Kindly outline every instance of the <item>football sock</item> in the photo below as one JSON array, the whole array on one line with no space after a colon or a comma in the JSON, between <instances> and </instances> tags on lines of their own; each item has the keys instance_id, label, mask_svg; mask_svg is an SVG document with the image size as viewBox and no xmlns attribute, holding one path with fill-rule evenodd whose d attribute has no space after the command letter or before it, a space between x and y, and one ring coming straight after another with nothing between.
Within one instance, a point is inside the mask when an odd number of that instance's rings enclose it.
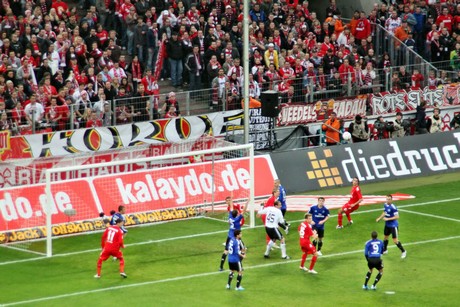
<instances>
[{"instance_id":1,"label":"football sock","mask_svg":"<svg viewBox=\"0 0 460 307\"><path fill-rule=\"evenodd\" d=\"M383 274L379 272L375 279L373 286L374 284L374 286L378 283L381 278L381 277Z\"/></svg>"},{"instance_id":2,"label":"football sock","mask_svg":"<svg viewBox=\"0 0 460 307\"><path fill-rule=\"evenodd\" d=\"M348 221L349 223L351 220L351 214L349 213L345 213Z\"/></svg>"},{"instance_id":3,"label":"football sock","mask_svg":"<svg viewBox=\"0 0 460 307\"><path fill-rule=\"evenodd\" d=\"M310 263L310 268L308 269L313 270L314 267L318 257L317 256L313 256Z\"/></svg>"},{"instance_id":4,"label":"football sock","mask_svg":"<svg viewBox=\"0 0 460 307\"><path fill-rule=\"evenodd\" d=\"M122 256L120 259L119 257L119 265L120 273L123 273L124 272L124 268L125 264L124 259Z\"/></svg>"},{"instance_id":5,"label":"football sock","mask_svg":"<svg viewBox=\"0 0 460 307\"><path fill-rule=\"evenodd\" d=\"M367 272L365 279L364 285L366 285L367 287L367 285L372 273L371 272Z\"/></svg>"},{"instance_id":6,"label":"football sock","mask_svg":"<svg viewBox=\"0 0 460 307\"><path fill-rule=\"evenodd\" d=\"M272 245L273 247L274 242L270 240L267 245L265 255L268 256L270 252Z\"/></svg>"},{"instance_id":7,"label":"football sock","mask_svg":"<svg viewBox=\"0 0 460 307\"><path fill-rule=\"evenodd\" d=\"M304 267L307 257L307 254L305 253L303 253L301 259L301 261L300 266L303 267Z\"/></svg>"},{"instance_id":8,"label":"football sock","mask_svg":"<svg viewBox=\"0 0 460 307\"><path fill-rule=\"evenodd\" d=\"M239 288L241 283L242 277L242 275L238 275L237 278L237 280L236 287Z\"/></svg>"},{"instance_id":9,"label":"football sock","mask_svg":"<svg viewBox=\"0 0 460 307\"><path fill-rule=\"evenodd\" d=\"M401 242L398 241L397 245L396 243L397 247L402 251L400 252L405 252L405 250L402 245Z\"/></svg>"},{"instance_id":10,"label":"football sock","mask_svg":"<svg viewBox=\"0 0 460 307\"><path fill-rule=\"evenodd\" d=\"M232 281L234 274L235 273L231 272L229 274L228 281L228 285L230 285Z\"/></svg>"},{"instance_id":11,"label":"football sock","mask_svg":"<svg viewBox=\"0 0 460 307\"><path fill-rule=\"evenodd\" d=\"M344 214L340 213L338 215L338 225L341 226L342 226L343 220L343 215Z\"/></svg>"},{"instance_id":12,"label":"football sock","mask_svg":"<svg viewBox=\"0 0 460 307\"><path fill-rule=\"evenodd\" d=\"M286 230L286 226L287 228L286 224L284 224L278 223L279 226L284 230Z\"/></svg>"},{"instance_id":13,"label":"football sock","mask_svg":"<svg viewBox=\"0 0 460 307\"><path fill-rule=\"evenodd\" d=\"M318 251L320 251L322 247L323 243L324 242L320 241L318 243Z\"/></svg>"},{"instance_id":14,"label":"football sock","mask_svg":"<svg viewBox=\"0 0 460 307\"><path fill-rule=\"evenodd\" d=\"M281 252L283 258L287 256L286 253L286 244L284 243L282 243L280 244Z\"/></svg>"},{"instance_id":15,"label":"football sock","mask_svg":"<svg viewBox=\"0 0 460 307\"><path fill-rule=\"evenodd\" d=\"M317 244L319 243L315 240L312 242L315 248L317 248Z\"/></svg>"},{"instance_id":16,"label":"football sock","mask_svg":"<svg viewBox=\"0 0 460 307\"><path fill-rule=\"evenodd\" d=\"M226 253L223 253L221 258L220 267L222 270L227 256Z\"/></svg>"},{"instance_id":17,"label":"football sock","mask_svg":"<svg viewBox=\"0 0 460 307\"><path fill-rule=\"evenodd\" d=\"M387 240L382 241L384 242L383 252L384 251L386 251L387 250L389 241Z\"/></svg>"},{"instance_id":18,"label":"football sock","mask_svg":"<svg viewBox=\"0 0 460 307\"><path fill-rule=\"evenodd\" d=\"M102 261L100 258L97 263L97 275L99 275L100 277L101 273L102 265Z\"/></svg>"}]
</instances>

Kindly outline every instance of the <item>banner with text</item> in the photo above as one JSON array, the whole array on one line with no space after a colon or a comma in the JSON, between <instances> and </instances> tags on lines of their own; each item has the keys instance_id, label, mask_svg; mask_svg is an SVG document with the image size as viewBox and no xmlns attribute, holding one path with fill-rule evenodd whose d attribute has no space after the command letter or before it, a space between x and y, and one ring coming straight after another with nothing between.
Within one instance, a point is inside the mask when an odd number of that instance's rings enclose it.
<instances>
[{"instance_id":1,"label":"banner with text","mask_svg":"<svg viewBox=\"0 0 460 307\"><path fill-rule=\"evenodd\" d=\"M379 115L397 112L401 112L415 110L420 101L425 100L427 103L428 107L437 106L439 107L444 106L460 105L460 101L459 97L460 93L460 84L449 84L436 87L427 87L420 89L415 89L407 91L404 90L396 92L383 92L376 95L372 94L370 96L370 103L373 115Z\"/></svg>"},{"instance_id":2,"label":"banner with text","mask_svg":"<svg viewBox=\"0 0 460 307\"><path fill-rule=\"evenodd\" d=\"M191 116L157 120L110 127L104 127L81 129L67 131L11 137L9 133L5 132L0 133L0 160L28 158L49 157L63 156L78 153L89 153L130 147L139 145L152 144L177 143L186 140L194 140L199 138L204 134L210 134L216 137L225 136L227 132L227 127L234 126L242 128L244 123L244 114L242 110L236 110L196 116Z\"/></svg>"},{"instance_id":3,"label":"banner with text","mask_svg":"<svg viewBox=\"0 0 460 307\"><path fill-rule=\"evenodd\" d=\"M249 172L249 159L244 158L216 161L142 170L130 173L116 174L56 182L51 185L52 195L52 217L53 225L97 220L100 212L107 213L121 205L125 205L128 214L147 213L160 210L166 210L204 205L213 202L223 202L227 196L232 195L234 199L248 198L248 191L250 187L251 180ZM44 191L45 184L8 188L0 190L0 232L10 232L14 230L29 229L46 226L46 195ZM256 197L270 194L274 181L277 177L269 155L255 157L255 166L256 172L254 180ZM78 226L82 229L93 229L88 227Z\"/></svg>"},{"instance_id":4,"label":"banner with text","mask_svg":"<svg viewBox=\"0 0 460 307\"><path fill-rule=\"evenodd\" d=\"M401 138L334 146L275 153L270 154L279 176L284 186L289 188L289 192L295 193L345 185L350 185L353 177L358 177L361 183L390 180L415 176L429 175L438 173L456 171L460 170L460 134L458 130L432 134L418 135Z\"/></svg>"}]
</instances>

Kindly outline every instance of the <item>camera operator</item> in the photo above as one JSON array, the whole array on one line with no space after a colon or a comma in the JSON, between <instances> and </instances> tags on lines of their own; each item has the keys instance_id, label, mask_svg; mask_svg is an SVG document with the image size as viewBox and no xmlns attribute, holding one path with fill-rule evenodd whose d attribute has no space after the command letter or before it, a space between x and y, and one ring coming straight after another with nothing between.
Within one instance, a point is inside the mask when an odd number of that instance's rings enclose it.
<instances>
[{"instance_id":1,"label":"camera operator","mask_svg":"<svg viewBox=\"0 0 460 307\"><path fill-rule=\"evenodd\" d=\"M433 109L433 115L427 119L427 130L431 133L443 132L442 131L443 123L440 114L440 109L436 107L436 108Z\"/></svg>"},{"instance_id":2,"label":"camera operator","mask_svg":"<svg viewBox=\"0 0 460 307\"><path fill-rule=\"evenodd\" d=\"M360 142L364 142L368 141L369 137L369 128L366 120L362 118L360 114L356 115L354 121L350 124L348 128L348 132L350 132L352 136L353 143Z\"/></svg>"},{"instance_id":3,"label":"camera operator","mask_svg":"<svg viewBox=\"0 0 460 307\"><path fill-rule=\"evenodd\" d=\"M396 115L396 119L394 122L393 126L393 130L391 133L391 137L392 139L402 137L406 136L405 135L405 128L403 124L403 116L401 112L397 112Z\"/></svg>"},{"instance_id":4,"label":"camera operator","mask_svg":"<svg viewBox=\"0 0 460 307\"><path fill-rule=\"evenodd\" d=\"M451 122L450 123L450 127L453 129L460 129L460 113L457 113L453 118Z\"/></svg>"},{"instance_id":5,"label":"camera operator","mask_svg":"<svg viewBox=\"0 0 460 307\"><path fill-rule=\"evenodd\" d=\"M379 116L375 122L374 125L374 138L378 140L388 138L389 135L388 134L389 132L387 128L387 123L384 119L383 116Z\"/></svg>"}]
</instances>

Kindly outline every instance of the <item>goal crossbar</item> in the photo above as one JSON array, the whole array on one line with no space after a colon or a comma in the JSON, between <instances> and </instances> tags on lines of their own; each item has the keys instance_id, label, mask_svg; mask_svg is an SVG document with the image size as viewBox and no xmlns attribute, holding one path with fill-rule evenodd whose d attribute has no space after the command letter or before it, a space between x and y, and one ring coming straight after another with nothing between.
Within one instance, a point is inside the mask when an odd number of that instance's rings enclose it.
<instances>
[{"instance_id":1,"label":"goal crossbar","mask_svg":"<svg viewBox=\"0 0 460 307\"><path fill-rule=\"evenodd\" d=\"M46 208L43 209L46 216L46 257L52 257L52 231L53 221L52 221L54 200L53 197L52 184L54 184L53 175L64 172L78 171L83 169L87 170L110 167L138 163L145 163L171 160L193 156L201 155L202 156L211 157L211 160L204 161L203 163L211 163L214 165L215 159L215 155L233 151L245 151L249 154L245 157L249 159L248 171L250 175L249 182L249 193L248 197L249 201L250 221L250 227L254 227L255 223L254 200L255 196L254 179L255 172L254 157L254 148L252 143L250 144L223 146L218 148L214 148L201 150L195 150L187 152L169 154L165 155L131 159L98 163L97 164L61 167L46 170L45 175L46 182L45 186L46 202ZM214 174L211 175L214 180ZM137 173L135 171L130 173ZM214 200L213 194L213 198L211 204Z\"/></svg>"}]
</instances>

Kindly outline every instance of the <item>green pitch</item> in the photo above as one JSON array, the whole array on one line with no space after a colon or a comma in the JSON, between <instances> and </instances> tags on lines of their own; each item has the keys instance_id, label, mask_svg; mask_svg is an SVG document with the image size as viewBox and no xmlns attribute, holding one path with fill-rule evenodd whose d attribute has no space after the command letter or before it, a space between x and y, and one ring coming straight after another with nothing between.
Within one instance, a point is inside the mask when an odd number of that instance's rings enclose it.
<instances>
[{"instance_id":1,"label":"green pitch","mask_svg":"<svg viewBox=\"0 0 460 307\"><path fill-rule=\"evenodd\" d=\"M363 253L363 247L372 230L377 230L382 239L384 222L374 222L382 211L382 204L361 207L353 216L354 225L336 231L336 210L331 211L332 217L327 223L322 257L318 259L315 269L320 274L312 275L299 270L300 252L296 230L303 216L302 212L287 212L287 219L293 224L287 238L287 251L292 259L288 261L282 260L279 249L272 251L270 259L264 259L265 233L262 227L243 230L243 239L248 247L247 258L243 261L245 269L242 285L246 290L242 292L234 291L236 277L232 284L232 290L225 290L228 272L217 272L227 230L223 214L205 218L167 223L146 227L131 228L125 242L127 246L124 252L128 279L122 279L118 273L118 262L104 261L101 280L94 279L100 243L101 233L53 240L55 257L33 260L37 255L0 247L0 271L2 276L0 305L15 306L231 306L243 305L256 306L451 306L458 305L458 255L460 243L460 180L458 173L375 184L361 184L363 194L385 194L399 192L415 195L416 199L395 202L400 212L400 239L407 251L407 258L403 260L400 252L390 239L389 254L384 256L384 274L376 291L361 289L367 268ZM340 189L310 192L316 194L348 194L350 187ZM37 249L44 243L35 243ZM376 276L374 271L370 284ZM305 266L309 265L310 255Z\"/></svg>"}]
</instances>

